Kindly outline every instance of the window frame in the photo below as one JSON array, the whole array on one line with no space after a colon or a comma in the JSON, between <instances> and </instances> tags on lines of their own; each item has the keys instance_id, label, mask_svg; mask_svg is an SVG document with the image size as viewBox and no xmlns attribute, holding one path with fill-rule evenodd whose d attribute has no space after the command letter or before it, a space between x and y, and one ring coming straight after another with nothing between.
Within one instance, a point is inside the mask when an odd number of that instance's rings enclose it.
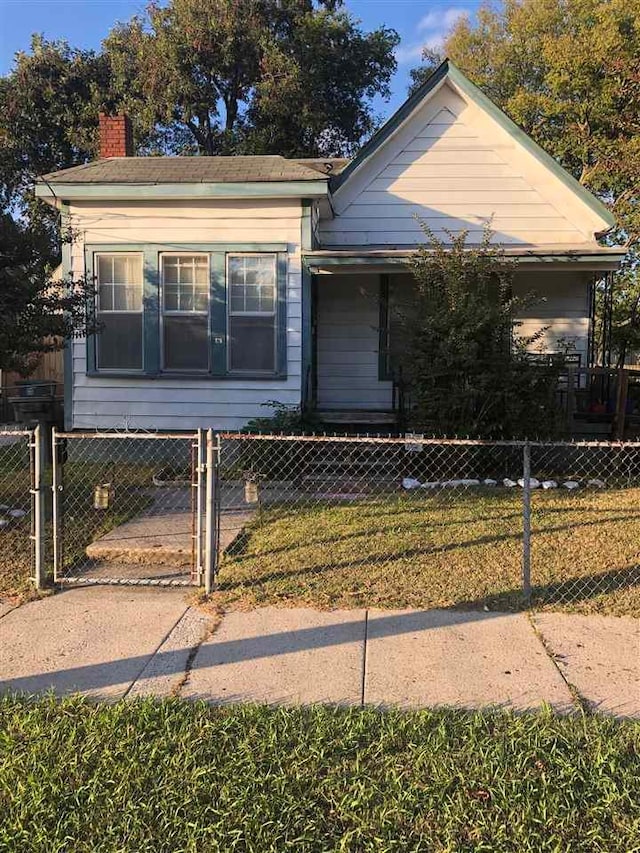
<instances>
[{"instance_id":1,"label":"window frame","mask_svg":"<svg viewBox=\"0 0 640 853\"><path fill-rule=\"evenodd\" d=\"M138 250L125 249L120 250L94 250L92 254L92 271L95 284L95 293L93 299L93 310L99 323L100 314L131 314L140 316L141 332L141 352L140 367L128 368L100 367L100 349L99 342L101 331L95 335L94 352L95 371L101 375L112 372L121 373L125 375L139 375L144 372L145 362L145 266L144 253ZM102 309L100 303L100 289L101 285L99 275L100 257L107 257L112 258L116 256L123 257L137 257L140 262L141 279L139 283L140 289L140 308L136 310ZM113 287L115 282L108 283Z\"/></svg>"},{"instance_id":2,"label":"window frame","mask_svg":"<svg viewBox=\"0 0 640 853\"><path fill-rule=\"evenodd\" d=\"M225 274L227 302L226 307L226 371L228 376L257 376L272 377L278 375L279 343L279 297L278 266L279 260L277 252L259 251L248 252L244 251L231 251L226 253L225 260ZM236 257L270 257L273 262L273 308L271 312L259 311L234 311L231 307L232 284L230 270L230 262ZM231 367L231 341L230 330L232 317L249 318L259 319L268 317L273 319L273 368L265 370L255 368L249 369L235 369Z\"/></svg>"},{"instance_id":3,"label":"window frame","mask_svg":"<svg viewBox=\"0 0 640 853\"><path fill-rule=\"evenodd\" d=\"M95 284L96 274L94 255L99 254L138 254L143 256L143 369L134 371L115 368L98 369L96 356L98 332L87 335L84 340L86 359L86 376L99 378L160 380L165 379L204 381L217 380L235 382L242 380L261 382L286 379L288 374L288 298L289 244L266 242L131 242L84 243L81 250L87 275ZM256 371L228 372L227 365L228 333L227 305L229 300L226 258L228 254L276 254L276 354L274 371ZM161 369L161 336L162 298L160 257L163 254L209 255L209 371ZM87 312L94 312L97 303L92 294L87 303Z\"/></svg>"},{"instance_id":4,"label":"window frame","mask_svg":"<svg viewBox=\"0 0 640 853\"><path fill-rule=\"evenodd\" d=\"M186 375L190 374L211 375L212 362L211 307L211 253L206 251L179 251L163 250L158 252L158 276L159 352L159 369L161 374L171 374ZM164 257L178 257L205 258L207 266L207 311L198 311L166 310L164 306L165 294ZM165 331L164 316L182 317L191 315L206 317L207 343L207 366L203 368L183 368L167 367L165 359Z\"/></svg>"}]
</instances>

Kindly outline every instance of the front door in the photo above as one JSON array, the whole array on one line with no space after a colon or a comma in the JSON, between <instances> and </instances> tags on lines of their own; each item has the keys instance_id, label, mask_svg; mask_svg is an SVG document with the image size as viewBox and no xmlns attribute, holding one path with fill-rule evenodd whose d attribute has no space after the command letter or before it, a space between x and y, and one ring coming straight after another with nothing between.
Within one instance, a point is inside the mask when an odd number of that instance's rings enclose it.
<instances>
[{"instance_id":1,"label":"front door","mask_svg":"<svg viewBox=\"0 0 640 853\"><path fill-rule=\"evenodd\" d=\"M331 275L316 276L315 310L315 377L317 406L319 410L357 410L390 411L392 407L392 383L380 375L380 276L375 273Z\"/></svg>"}]
</instances>

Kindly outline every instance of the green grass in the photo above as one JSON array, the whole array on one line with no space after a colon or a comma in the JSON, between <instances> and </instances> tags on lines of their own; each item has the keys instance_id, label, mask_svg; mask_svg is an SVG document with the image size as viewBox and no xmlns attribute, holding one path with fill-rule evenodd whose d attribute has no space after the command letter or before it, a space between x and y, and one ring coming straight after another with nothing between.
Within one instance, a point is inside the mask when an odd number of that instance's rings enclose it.
<instances>
[{"instance_id":1,"label":"green grass","mask_svg":"<svg viewBox=\"0 0 640 853\"><path fill-rule=\"evenodd\" d=\"M519 490L444 492L437 496L393 495L348 503L280 505L266 508L222 559L217 599L223 607L301 604L318 607L439 607L521 609L524 605L521 589L522 532L522 496ZM640 488L569 493L563 490L534 493L532 521L532 576L534 605L587 612L640 615Z\"/></svg>"},{"instance_id":2,"label":"green grass","mask_svg":"<svg viewBox=\"0 0 640 853\"><path fill-rule=\"evenodd\" d=\"M640 725L598 717L559 718L549 713L521 716L444 711L405 713L318 708L282 709L249 706L220 709L175 700L156 702L150 700L95 706L74 698L58 702L49 696L36 701L9 697L0 699L0 850L55 853L222 851L323 851L394 851L536 853L636 853L640 848Z\"/></svg>"}]
</instances>

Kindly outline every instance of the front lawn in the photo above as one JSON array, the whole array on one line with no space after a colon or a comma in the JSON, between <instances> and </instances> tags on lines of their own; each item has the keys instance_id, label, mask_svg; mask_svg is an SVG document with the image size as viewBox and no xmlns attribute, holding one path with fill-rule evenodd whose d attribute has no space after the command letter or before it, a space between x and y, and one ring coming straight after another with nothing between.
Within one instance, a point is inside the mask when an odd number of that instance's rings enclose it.
<instances>
[{"instance_id":1,"label":"front lawn","mask_svg":"<svg viewBox=\"0 0 640 853\"><path fill-rule=\"evenodd\" d=\"M440 607L518 609L524 607L521 589L522 530L522 495L519 489L442 490L438 495L409 493L352 501L292 502L264 508L222 559L217 599L222 606L249 607L269 604L323 607ZM640 615L640 489L533 492L532 501L532 578L534 605L588 612Z\"/></svg>"},{"instance_id":2,"label":"front lawn","mask_svg":"<svg viewBox=\"0 0 640 853\"><path fill-rule=\"evenodd\" d=\"M640 725L600 717L485 714L449 710L407 713L315 708L278 710L249 706L220 709L176 700L157 702L150 700L95 706L75 698L59 702L50 697L33 701L5 696L0 703L0 849L10 851L154 853L188 851L322 851L462 853L466 851L632 853L640 849Z\"/></svg>"}]
</instances>

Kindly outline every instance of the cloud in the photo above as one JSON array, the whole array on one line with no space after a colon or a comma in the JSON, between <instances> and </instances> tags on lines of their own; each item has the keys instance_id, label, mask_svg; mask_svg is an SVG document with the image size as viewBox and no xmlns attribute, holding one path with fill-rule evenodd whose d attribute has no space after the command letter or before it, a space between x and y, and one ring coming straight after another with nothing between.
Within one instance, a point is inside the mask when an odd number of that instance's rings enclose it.
<instances>
[{"instance_id":1,"label":"cloud","mask_svg":"<svg viewBox=\"0 0 640 853\"><path fill-rule=\"evenodd\" d=\"M420 41L413 41L399 46L396 51L396 59L399 64L404 64L420 59L424 48L438 51L442 48L444 40L457 21L463 17L468 17L471 13L469 9L458 6L452 6L446 9L437 12L431 11L421 18L416 27L417 32L423 34Z\"/></svg>"}]
</instances>

